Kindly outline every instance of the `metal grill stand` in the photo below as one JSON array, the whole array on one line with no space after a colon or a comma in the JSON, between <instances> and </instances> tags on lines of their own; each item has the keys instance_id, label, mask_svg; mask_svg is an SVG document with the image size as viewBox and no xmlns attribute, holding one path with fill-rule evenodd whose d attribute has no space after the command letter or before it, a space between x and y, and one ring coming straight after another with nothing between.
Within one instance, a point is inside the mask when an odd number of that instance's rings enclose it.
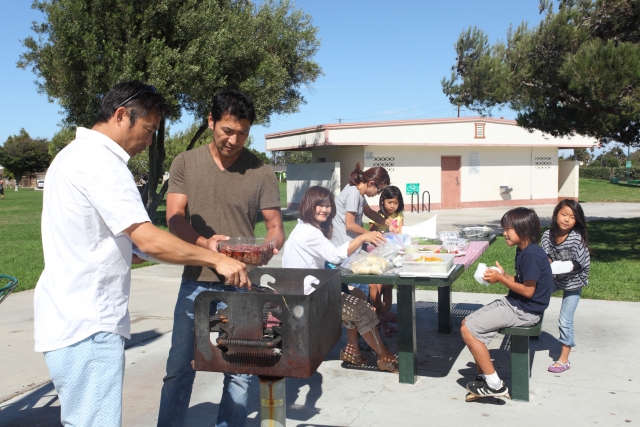
<instances>
[{"instance_id":1,"label":"metal grill stand","mask_svg":"<svg viewBox=\"0 0 640 427\"><path fill-rule=\"evenodd\" d=\"M261 284L266 277L276 293L205 291L200 293L194 301L195 354L193 366L195 370L255 375L260 376L260 408L261 426L286 426L285 377L307 378L313 375L326 356L340 339L342 322L341 277L339 270L256 268L249 272L250 283ZM311 294L304 295L304 281L307 276L313 276L319 283ZM211 315L211 305L216 301L222 301L227 307ZM211 331L219 334L214 344L211 339Z\"/></svg>"},{"instance_id":2,"label":"metal grill stand","mask_svg":"<svg viewBox=\"0 0 640 427\"><path fill-rule=\"evenodd\" d=\"M260 382L260 427L282 427L286 426L286 391L285 382L286 378L280 377L275 377L259 376Z\"/></svg>"}]
</instances>

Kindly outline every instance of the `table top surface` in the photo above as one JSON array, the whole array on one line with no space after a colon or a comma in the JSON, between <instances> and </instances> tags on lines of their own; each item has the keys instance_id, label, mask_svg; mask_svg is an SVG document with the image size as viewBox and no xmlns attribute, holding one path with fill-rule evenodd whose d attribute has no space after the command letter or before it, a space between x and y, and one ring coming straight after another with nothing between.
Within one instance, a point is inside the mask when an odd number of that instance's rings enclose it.
<instances>
[{"instance_id":1,"label":"table top surface","mask_svg":"<svg viewBox=\"0 0 640 427\"><path fill-rule=\"evenodd\" d=\"M440 287L449 286L464 272L464 265L460 264L455 264L455 267L451 273L447 278L415 277L401 277L397 275L342 275L342 283L366 283L387 284L403 286L436 286Z\"/></svg>"}]
</instances>

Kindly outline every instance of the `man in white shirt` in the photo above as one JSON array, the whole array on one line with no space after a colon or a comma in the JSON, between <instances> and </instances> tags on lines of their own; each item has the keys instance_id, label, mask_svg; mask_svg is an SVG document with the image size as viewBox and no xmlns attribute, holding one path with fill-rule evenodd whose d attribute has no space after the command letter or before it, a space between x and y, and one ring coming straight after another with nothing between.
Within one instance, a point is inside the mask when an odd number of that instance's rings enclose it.
<instances>
[{"instance_id":1,"label":"man in white shirt","mask_svg":"<svg viewBox=\"0 0 640 427\"><path fill-rule=\"evenodd\" d=\"M45 268L36 287L34 299L34 320L35 350L43 353L61 403L61 421L64 426L120 426L124 367L124 340L130 338L130 323L128 310L133 242L141 251L161 261L210 267L220 272L229 284L240 287L249 286L244 264L207 249L190 244L152 225L142 203L140 194L127 167L128 160L149 146L161 120L169 115L169 106L153 86L134 81L117 84L105 96L93 129L78 128L76 138L56 156L47 173L42 216L42 234Z\"/></svg>"}]
</instances>

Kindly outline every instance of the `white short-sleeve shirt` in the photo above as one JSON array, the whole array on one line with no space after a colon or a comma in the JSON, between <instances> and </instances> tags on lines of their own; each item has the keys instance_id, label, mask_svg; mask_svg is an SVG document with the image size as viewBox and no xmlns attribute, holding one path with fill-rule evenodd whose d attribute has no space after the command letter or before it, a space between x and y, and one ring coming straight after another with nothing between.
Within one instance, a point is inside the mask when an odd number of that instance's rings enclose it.
<instances>
[{"instance_id":1,"label":"white short-sleeve shirt","mask_svg":"<svg viewBox=\"0 0 640 427\"><path fill-rule=\"evenodd\" d=\"M324 269L325 260L335 264L341 264L348 256L348 247L351 242L347 242L338 247L334 246L330 240L325 237L321 230L298 219L298 223L291 233L285 244L283 251L282 264L283 268L297 268ZM304 286L306 295L313 291L310 280L305 279Z\"/></svg>"},{"instance_id":2,"label":"white short-sleeve shirt","mask_svg":"<svg viewBox=\"0 0 640 427\"><path fill-rule=\"evenodd\" d=\"M102 133L84 128L77 128L76 139L57 155L46 174L41 228L45 266L35 290L34 301L34 321L35 351L42 352L56 350L73 344L101 331L112 332L130 339L130 323L128 309L131 273L132 241L122 232L132 225L150 221L133 178L127 167L129 156L119 145Z\"/></svg>"}]
</instances>

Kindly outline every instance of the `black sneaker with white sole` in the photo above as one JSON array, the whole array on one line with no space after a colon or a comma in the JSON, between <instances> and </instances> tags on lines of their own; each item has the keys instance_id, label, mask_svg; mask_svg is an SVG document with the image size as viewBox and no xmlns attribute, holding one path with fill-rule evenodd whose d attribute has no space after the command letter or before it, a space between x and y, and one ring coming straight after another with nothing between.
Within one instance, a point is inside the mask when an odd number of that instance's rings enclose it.
<instances>
[{"instance_id":1,"label":"black sneaker with white sole","mask_svg":"<svg viewBox=\"0 0 640 427\"><path fill-rule=\"evenodd\" d=\"M491 388L487 383L486 380L479 376L475 381L471 381L467 383L466 387L469 392L475 396L480 397L501 397L508 396L508 389L502 380L499 388L495 389Z\"/></svg>"}]
</instances>

